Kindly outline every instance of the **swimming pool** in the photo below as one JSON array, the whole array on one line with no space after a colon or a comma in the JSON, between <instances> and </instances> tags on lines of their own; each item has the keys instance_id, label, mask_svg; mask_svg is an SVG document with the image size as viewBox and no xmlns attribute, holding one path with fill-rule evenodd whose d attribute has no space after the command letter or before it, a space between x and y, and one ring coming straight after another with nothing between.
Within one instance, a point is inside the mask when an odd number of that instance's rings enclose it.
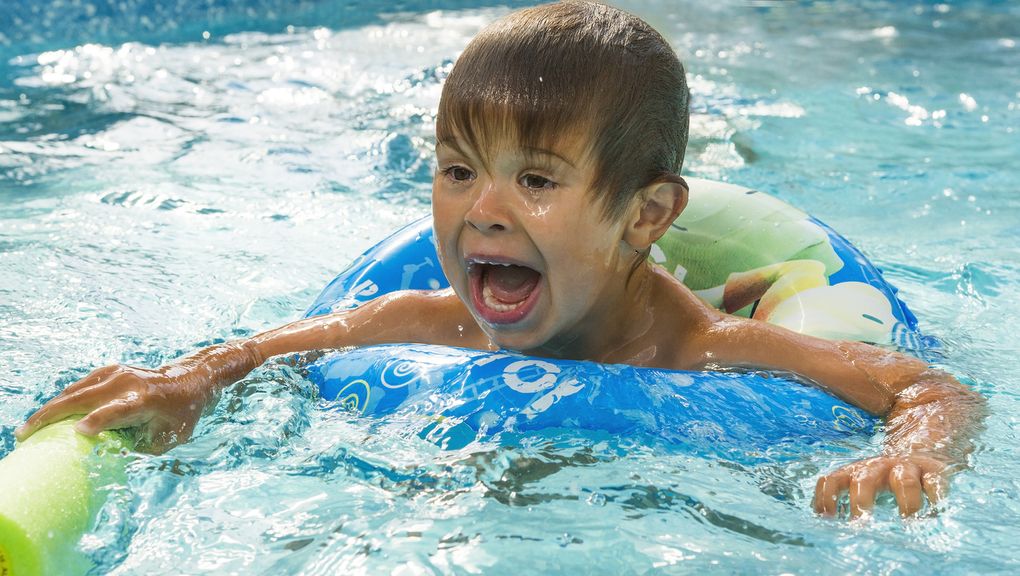
<instances>
[{"instance_id":1,"label":"swimming pool","mask_svg":"<svg viewBox=\"0 0 1020 576\"><path fill-rule=\"evenodd\" d=\"M292 367L266 366L230 390L186 446L136 461L82 545L97 561L97 573L354 573L683 572L715 568L730 572L903 572L918 564L956 573L1016 570L1020 501L1016 444L1019 379L1010 368L1020 345L1013 299L1020 284L1020 149L1019 6L993 1L959 4L717 2L707 5L646 1L619 4L643 16L670 38L688 65L695 109L686 172L770 191L838 228L880 264L921 319L922 330L943 340L946 366L989 396L991 411L969 471L955 478L952 495L935 517L901 523L887 504L867 525L813 518L808 504L817 473L876 451L877 440L866 438L756 465L665 453L633 439L582 435L534 438L512 448L443 452L389 421L360 420L319 408L310 386ZM370 244L428 209L431 120L442 80L458 51L479 28L508 8L470 3L360 3L215 0L190 9L181 3L140 0L114 3L7 2L0 27L0 455L13 448L12 430L34 407L92 368L112 361L156 365L210 341L248 334L298 317L328 279Z\"/></svg>"}]
</instances>

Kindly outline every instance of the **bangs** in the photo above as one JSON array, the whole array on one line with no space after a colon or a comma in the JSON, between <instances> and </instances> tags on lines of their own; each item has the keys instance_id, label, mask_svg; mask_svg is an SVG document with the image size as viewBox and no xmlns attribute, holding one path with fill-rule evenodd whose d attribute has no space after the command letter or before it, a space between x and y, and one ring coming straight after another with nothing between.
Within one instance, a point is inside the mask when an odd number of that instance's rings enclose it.
<instances>
[{"instance_id":1,"label":"bangs","mask_svg":"<svg viewBox=\"0 0 1020 576\"><path fill-rule=\"evenodd\" d=\"M590 189L602 206L607 220L623 216L636 192L653 181L679 172L687 139L688 96L683 67L666 41L643 21L609 6L592 2L567 1L521 10L485 28L463 51L444 83L436 120L436 142L470 158L472 153L489 166L496 151L511 149L568 150L591 160Z\"/></svg>"},{"instance_id":2,"label":"bangs","mask_svg":"<svg viewBox=\"0 0 1020 576\"><path fill-rule=\"evenodd\" d=\"M465 154L465 146L480 156L481 161L488 163L494 151L509 148L539 148L552 150L561 147L562 143L577 141L590 133L590 122L584 109L576 102L571 103L563 86L563 76L554 72L548 76L533 71L514 70L511 66L494 69L472 70L461 61L458 66L459 77L449 76L436 118L436 142ZM460 78L470 78L469 82L457 85Z\"/></svg>"}]
</instances>

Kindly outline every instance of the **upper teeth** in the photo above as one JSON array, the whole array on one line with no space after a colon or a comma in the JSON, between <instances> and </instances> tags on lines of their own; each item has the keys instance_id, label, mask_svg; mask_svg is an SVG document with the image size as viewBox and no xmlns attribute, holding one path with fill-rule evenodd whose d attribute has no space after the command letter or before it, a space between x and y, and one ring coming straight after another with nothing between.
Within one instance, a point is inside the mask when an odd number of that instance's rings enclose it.
<instances>
[{"instance_id":1,"label":"upper teeth","mask_svg":"<svg viewBox=\"0 0 1020 576\"><path fill-rule=\"evenodd\" d=\"M493 265L497 265L507 267L512 266L512 264L499 262L479 261L475 261L475 263L480 264Z\"/></svg>"}]
</instances>

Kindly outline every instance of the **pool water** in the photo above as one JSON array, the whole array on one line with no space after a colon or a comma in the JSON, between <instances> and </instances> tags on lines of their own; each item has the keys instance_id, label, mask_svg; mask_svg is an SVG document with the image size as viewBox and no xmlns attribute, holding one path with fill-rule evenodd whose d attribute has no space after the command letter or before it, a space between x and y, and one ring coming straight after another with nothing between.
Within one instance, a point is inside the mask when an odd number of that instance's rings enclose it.
<instances>
[{"instance_id":1,"label":"pool water","mask_svg":"<svg viewBox=\"0 0 1020 576\"><path fill-rule=\"evenodd\" d=\"M887 497L870 522L827 521L811 514L809 501L818 474L878 451L881 438L859 437L800 455L751 465L666 451L638 439L582 434L535 435L512 447L479 444L446 452L384 419L358 419L322 406L298 369L271 363L228 390L190 442L160 456L141 456L131 464L128 485L117 488L81 544L100 574L567 573L686 573L710 568L735 573L904 573L922 566L941 573L1012 572L1020 568L1015 542L1020 533L1020 379L1013 368L1020 345L1016 299L1020 290L1020 4L1005 2L668 2L648 0L618 3L653 23L671 41L686 63L693 95L692 137L684 173L738 183L774 193L837 228L881 266L920 319L922 331L942 340L945 366L988 397L990 412L967 471L954 478L950 497L933 514L901 522ZM155 366L208 343L243 336L298 318L323 285L359 253L400 225L427 213L432 169L433 122L442 80L471 35L510 8L487 3L216 0L201 3L12 1L0 18L0 456L13 449L13 429L46 400L95 367L116 362Z\"/></svg>"}]
</instances>

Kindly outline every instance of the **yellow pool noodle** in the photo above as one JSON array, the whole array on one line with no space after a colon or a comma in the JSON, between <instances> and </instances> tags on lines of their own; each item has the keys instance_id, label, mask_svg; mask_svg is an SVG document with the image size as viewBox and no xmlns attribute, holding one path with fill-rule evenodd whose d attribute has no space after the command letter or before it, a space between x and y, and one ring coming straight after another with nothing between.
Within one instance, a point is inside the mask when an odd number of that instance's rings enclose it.
<instances>
[{"instance_id":1,"label":"yellow pool noodle","mask_svg":"<svg viewBox=\"0 0 1020 576\"><path fill-rule=\"evenodd\" d=\"M120 433L105 432L96 437L88 437L77 433L73 428L75 420L65 420L39 430L0 461L0 576L27 576L84 573L90 568L89 561L76 549L83 532L89 529L106 496L106 491L99 488L114 483L123 483L128 459L121 454L129 444Z\"/></svg>"}]
</instances>

